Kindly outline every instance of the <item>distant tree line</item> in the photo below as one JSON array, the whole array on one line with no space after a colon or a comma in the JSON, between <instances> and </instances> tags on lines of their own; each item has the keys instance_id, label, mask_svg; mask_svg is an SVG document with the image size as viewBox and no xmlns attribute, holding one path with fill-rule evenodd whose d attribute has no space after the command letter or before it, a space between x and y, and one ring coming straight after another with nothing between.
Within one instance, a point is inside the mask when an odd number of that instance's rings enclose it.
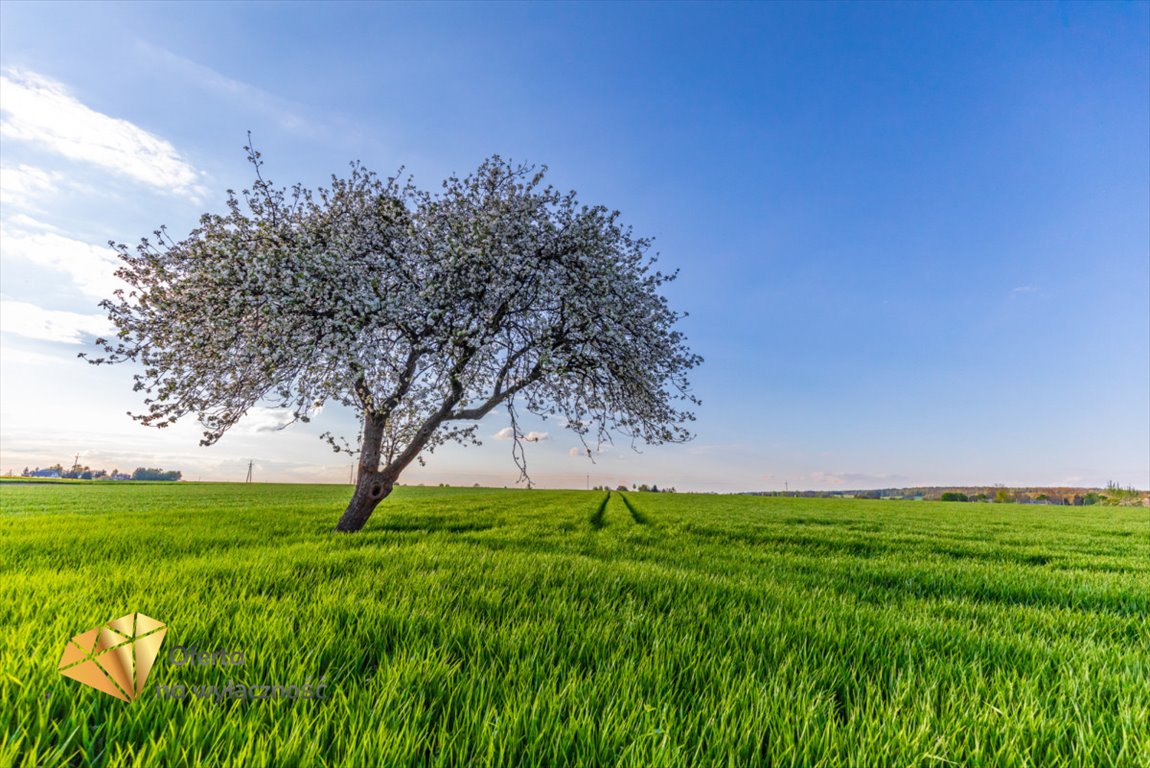
<instances>
[{"instance_id":1,"label":"distant tree line","mask_svg":"<svg viewBox=\"0 0 1150 768\"><path fill-rule=\"evenodd\" d=\"M613 489L606 485L601 485L594 486L592 490L601 491L609 491L613 490L620 492L624 492L630 490L641 492L668 493L676 493L675 487L665 487L661 489L656 485L638 484L634 484L629 488L622 483Z\"/></svg>"},{"instance_id":2,"label":"distant tree line","mask_svg":"<svg viewBox=\"0 0 1150 768\"><path fill-rule=\"evenodd\" d=\"M177 470L166 471L158 468L137 467L131 474L123 473L118 469L114 469L110 472L103 470L94 470L87 466L76 464L69 469L65 469L62 465L57 464L44 468L37 467L33 469L25 467L21 475L22 477L71 479L86 480L139 480L162 481L178 481L182 479L182 472Z\"/></svg>"},{"instance_id":3,"label":"distant tree line","mask_svg":"<svg viewBox=\"0 0 1150 768\"><path fill-rule=\"evenodd\" d=\"M1010 488L1003 486L954 488L937 487L895 488L866 490L780 491L752 492L746 495L797 497L795 498L842 498L957 502L1008 503L1067 506L1150 506L1150 494L1131 487L1124 488L1111 481L1104 489L1094 488L1046 487Z\"/></svg>"},{"instance_id":4,"label":"distant tree line","mask_svg":"<svg viewBox=\"0 0 1150 768\"><path fill-rule=\"evenodd\" d=\"M145 468L139 467L133 472L131 479L136 480L163 481L178 481L182 479L182 473L177 470L167 471L157 468Z\"/></svg>"},{"instance_id":5,"label":"distant tree line","mask_svg":"<svg viewBox=\"0 0 1150 768\"><path fill-rule=\"evenodd\" d=\"M1121 503L1115 494L1094 492L1064 496L1048 493L1041 493L1034 495L1024 492L1012 492L1000 487L992 497L984 493L970 495L960 492L946 492L941 495L941 502L982 502L991 501L997 503L1041 504L1071 506L1113 505ZM1134 490L1131 498L1140 501L1140 494Z\"/></svg>"}]
</instances>

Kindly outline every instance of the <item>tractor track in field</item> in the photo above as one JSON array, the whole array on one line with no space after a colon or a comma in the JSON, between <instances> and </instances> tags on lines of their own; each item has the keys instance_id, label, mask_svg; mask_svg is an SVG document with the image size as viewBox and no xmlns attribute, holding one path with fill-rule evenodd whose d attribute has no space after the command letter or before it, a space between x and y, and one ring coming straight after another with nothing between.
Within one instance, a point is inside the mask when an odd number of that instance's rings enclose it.
<instances>
[{"instance_id":1,"label":"tractor track in field","mask_svg":"<svg viewBox=\"0 0 1150 768\"><path fill-rule=\"evenodd\" d=\"M609 490L600 503L595 513L591 516L590 521L591 526L596 530L600 530L606 525L605 518L606 509L612 493Z\"/></svg>"},{"instance_id":2,"label":"tractor track in field","mask_svg":"<svg viewBox=\"0 0 1150 768\"><path fill-rule=\"evenodd\" d=\"M620 493L619 495L630 514L636 524L643 525L649 524L650 520L636 509L626 495Z\"/></svg>"}]
</instances>

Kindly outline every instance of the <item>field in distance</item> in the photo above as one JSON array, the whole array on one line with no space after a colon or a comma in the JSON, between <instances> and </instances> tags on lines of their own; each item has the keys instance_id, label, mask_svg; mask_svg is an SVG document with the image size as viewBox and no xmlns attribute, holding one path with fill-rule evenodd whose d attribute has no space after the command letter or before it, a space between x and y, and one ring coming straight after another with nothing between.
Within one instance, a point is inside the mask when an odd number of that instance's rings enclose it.
<instances>
[{"instance_id":1,"label":"field in distance","mask_svg":"<svg viewBox=\"0 0 1150 768\"><path fill-rule=\"evenodd\" d=\"M172 484L4 485L0 483L0 721L6 723L0 765L189 766L379 765L515 766L1150 766L1150 512L1143 508L1050 507L565 491L518 491L403 487L381 505L363 533L349 536L330 532L350 490L339 486ZM163 650L141 696L128 704L62 677L55 668L69 637L135 610L168 624ZM182 664L168 653L181 646L242 655L243 664ZM283 698L237 698L238 687L280 686ZM288 690L322 682L324 697L287 698Z\"/></svg>"}]
</instances>

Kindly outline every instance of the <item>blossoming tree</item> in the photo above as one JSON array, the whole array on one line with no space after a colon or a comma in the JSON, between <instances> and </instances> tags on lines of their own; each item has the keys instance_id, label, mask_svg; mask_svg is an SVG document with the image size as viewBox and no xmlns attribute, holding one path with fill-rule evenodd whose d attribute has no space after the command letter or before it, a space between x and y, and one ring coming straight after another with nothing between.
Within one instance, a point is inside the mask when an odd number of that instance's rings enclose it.
<instances>
[{"instance_id":1,"label":"blossoming tree","mask_svg":"<svg viewBox=\"0 0 1150 768\"><path fill-rule=\"evenodd\" d=\"M336 529L359 531L408 465L447 441L474 442L479 420L497 408L506 408L515 441L512 453L524 479L527 475L517 410L563 418L589 452L616 433L651 444L686 441L694 404L686 374L701 361L687 346L660 287L675 277L655 271L649 243L618 223L619 214L543 185L543 172L492 156L467 178L449 177L435 195L395 179L382 179L357 164L327 189L277 188L262 178L259 153L248 149L257 180L238 196L230 192L226 214L205 214L186 239L175 241L163 228L134 248L114 244L123 263L116 273L129 286L102 303L117 331L113 338L96 340L104 354L92 363L139 362L134 388L145 394L146 411L132 417L157 428L193 414L205 430L201 445L211 445L258 403L290 408L295 420L304 421L328 400L354 409L363 421L358 446L325 434L335 449L358 453L357 487Z\"/></svg>"}]
</instances>

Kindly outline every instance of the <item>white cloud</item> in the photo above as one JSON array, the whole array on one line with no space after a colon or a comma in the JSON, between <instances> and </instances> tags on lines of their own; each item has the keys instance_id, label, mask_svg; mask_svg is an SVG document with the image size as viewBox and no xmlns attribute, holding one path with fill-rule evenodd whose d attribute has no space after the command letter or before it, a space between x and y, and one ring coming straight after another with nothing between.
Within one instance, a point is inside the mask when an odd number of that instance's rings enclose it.
<instances>
[{"instance_id":1,"label":"white cloud","mask_svg":"<svg viewBox=\"0 0 1150 768\"><path fill-rule=\"evenodd\" d=\"M838 474L819 471L812 471L809 476L814 483L820 485L829 485L833 487L840 487L844 485L846 481L845 477Z\"/></svg>"},{"instance_id":2,"label":"white cloud","mask_svg":"<svg viewBox=\"0 0 1150 768\"><path fill-rule=\"evenodd\" d=\"M83 343L88 336L111 335L112 326L105 316L44 309L31 303L0 299L0 332L41 340L77 344Z\"/></svg>"},{"instance_id":3,"label":"white cloud","mask_svg":"<svg viewBox=\"0 0 1150 768\"><path fill-rule=\"evenodd\" d=\"M255 406L249 409L233 430L238 433L252 433L273 432L282 430L295 422L292 410L283 408L264 406ZM308 418L315 418L324 410L320 407L312 409Z\"/></svg>"},{"instance_id":4,"label":"white cloud","mask_svg":"<svg viewBox=\"0 0 1150 768\"><path fill-rule=\"evenodd\" d=\"M522 436L522 440L526 442L539 442L549 440L549 433L532 431ZM509 440L514 438L514 431L512 427L505 427L496 433L493 438L499 440Z\"/></svg>"},{"instance_id":5,"label":"white cloud","mask_svg":"<svg viewBox=\"0 0 1150 768\"><path fill-rule=\"evenodd\" d=\"M889 487L897 487L910 482L910 477L896 474L888 475L875 475L864 473L812 471L805 476L814 483L816 488L826 487L839 488L846 486L855 489Z\"/></svg>"},{"instance_id":6,"label":"white cloud","mask_svg":"<svg viewBox=\"0 0 1150 768\"><path fill-rule=\"evenodd\" d=\"M51 195L57 191L61 175L57 172L49 171L24 164L0 167L0 203L21 208L35 208L35 200Z\"/></svg>"},{"instance_id":7,"label":"white cloud","mask_svg":"<svg viewBox=\"0 0 1150 768\"><path fill-rule=\"evenodd\" d=\"M127 286L113 274L120 263L111 247L94 245L60 235L29 217L21 216L0 224L0 253L6 259L20 259L67 274L79 289L86 294L99 298L111 298L114 290Z\"/></svg>"},{"instance_id":8,"label":"white cloud","mask_svg":"<svg viewBox=\"0 0 1150 768\"><path fill-rule=\"evenodd\" d=\"M20 366L71 363L77 362L74 354L64 357L36 352L14 347L2 346L0 350L0 365L5 366L16 365Z\"/></svg>"},{"instance_id":9,"label":"white cloud","mask_svg":"<svg viewBox=\"0 0 1150 768\"><path fill-rule=\"evenodd\" d=\"M153 187L192 197L202 193L199 183L200 173L185 160L170 143L127 121L109 116L91 109L72 96L62 84L34 73L8 69L0 77L0 135L8 139L26 141L71 159L85 162Z\"/></svg>"},{"instance_id":10,"label":"white cloud","mask_svg":"<svg viewBox=\"0 0 1150 768\"><path fill-rule=\"evenodd\" d=\"M593 449L581 447L571 447L568 452L570 456L577 457L586 457L592 455L601 455L609 452L612 447L608 444L602 444Z\"/></svg>"},{"instance_id":11,"label":"white cloud","mask_svg":"<svg viewBox=\"0 0 1150 768\"><path fill-rule=\"evenodd\" d=\"M59 228L49 224L32 218L24 214L18 214L4 218L4 221L19 228L40 231L61 232Z\"/></svg>"},{"instance_id":12,"label":"white cloud","mask_svg":"<svg viewBox=\"0 0 1150 768\"><path fill-rule=\"evenodd\" d=\"M243 418L235 428L240 432L268 432L282 430L293 422L291 411L284 409L258 406L249 409Z\"/></svg>"}]
</instances>

